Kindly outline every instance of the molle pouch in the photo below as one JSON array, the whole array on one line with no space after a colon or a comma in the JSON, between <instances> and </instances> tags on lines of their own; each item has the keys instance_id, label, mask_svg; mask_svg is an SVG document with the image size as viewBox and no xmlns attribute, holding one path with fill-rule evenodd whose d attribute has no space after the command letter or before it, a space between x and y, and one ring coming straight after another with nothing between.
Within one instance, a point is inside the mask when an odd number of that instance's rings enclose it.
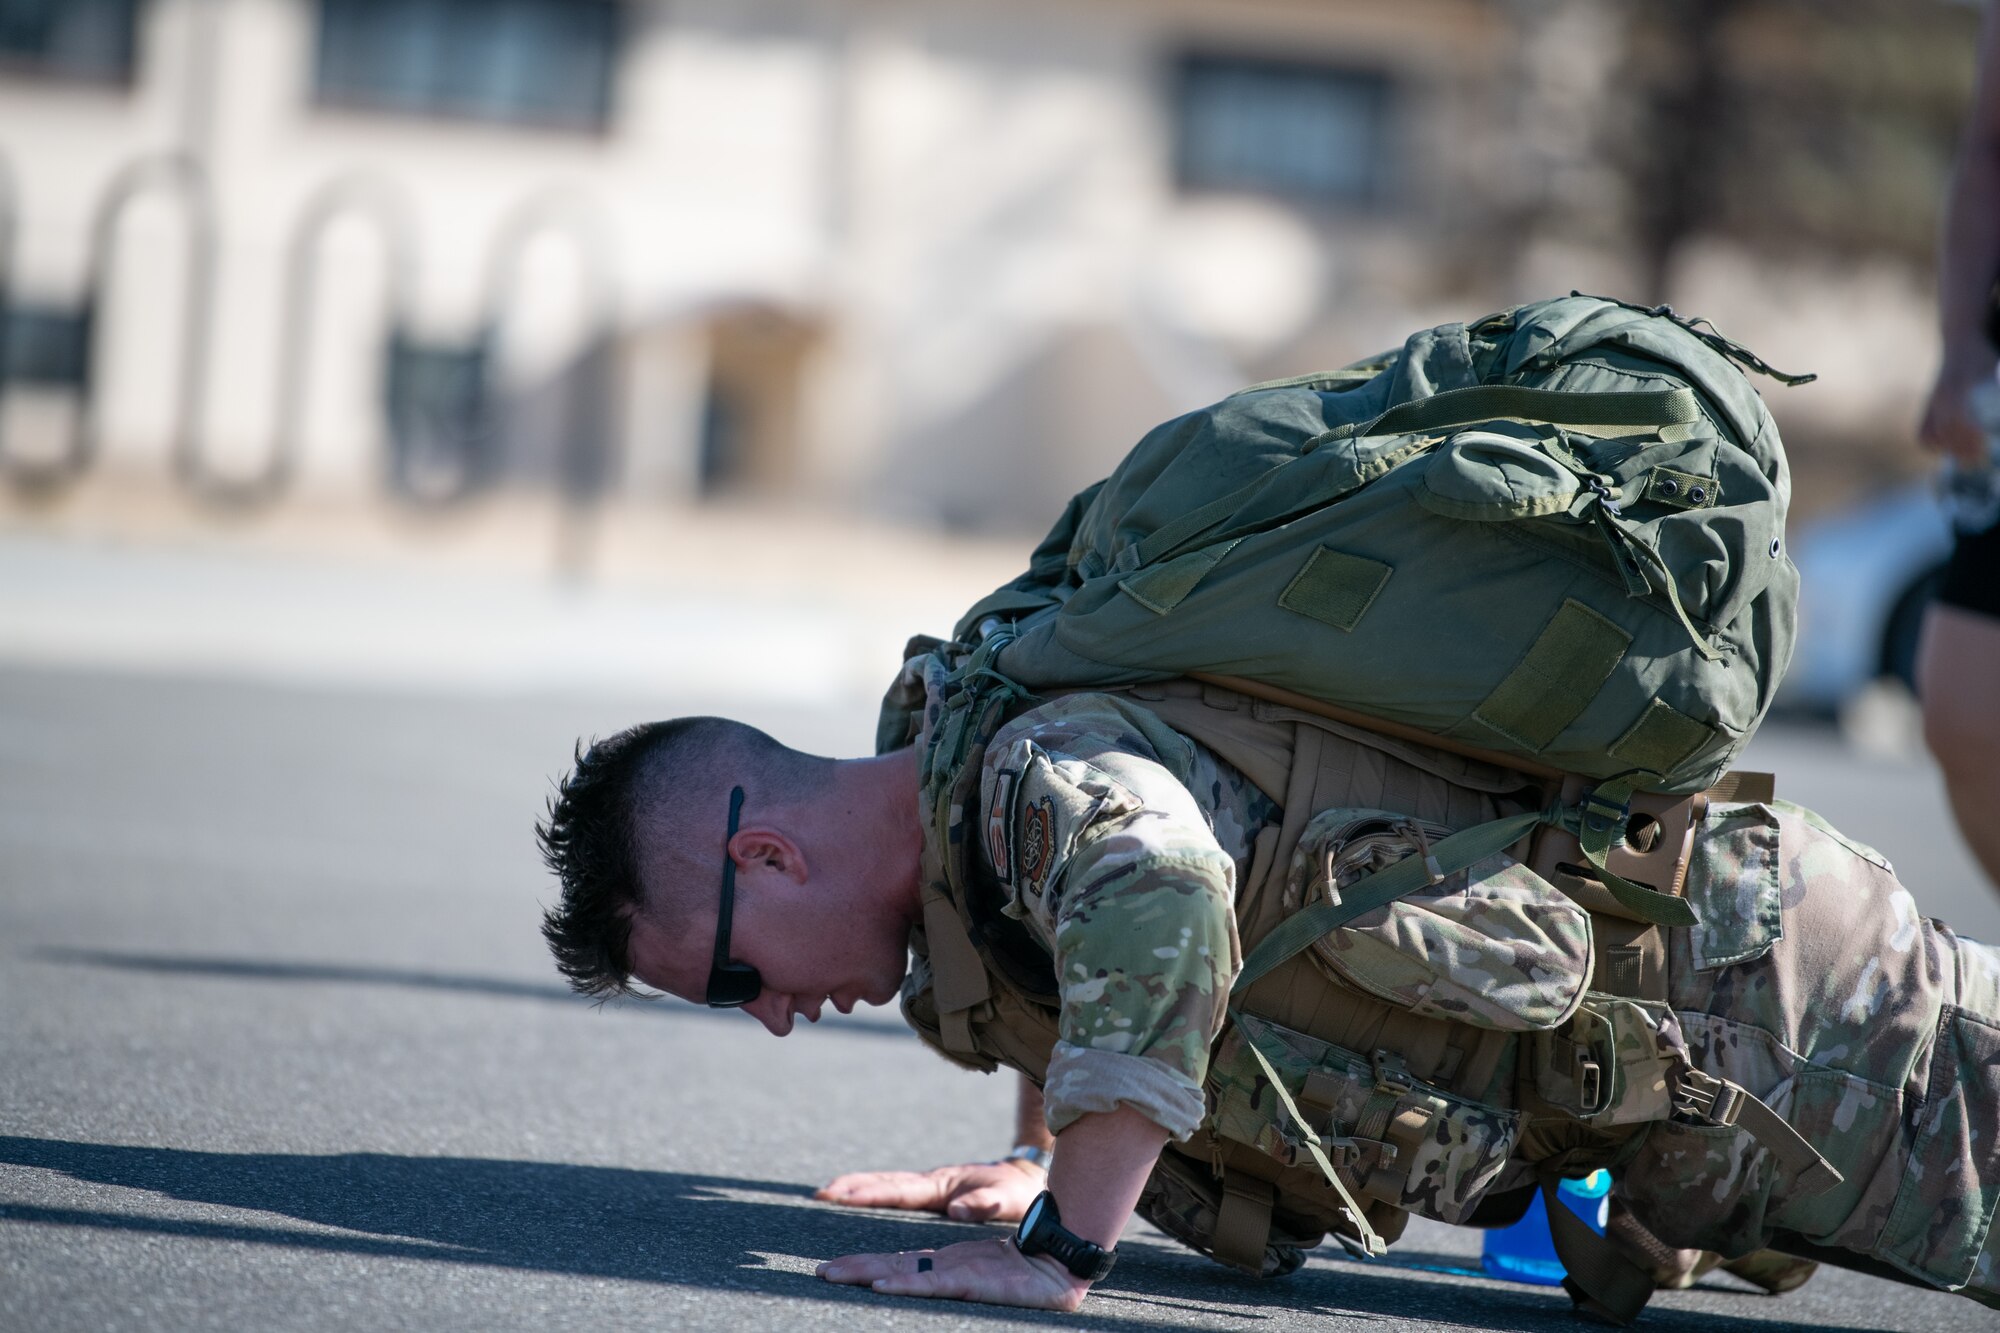
<instances>
[{"instance_id":1,"label":"molle pouch","mask_svg":"<svg viewBox=\"0 0 2000 1333\"><path fill-rule=\"evenodd\" d=\"M1312 956L1322 970L1344 985L1419 1015L1500 1031L1529 1032L1556 1028L1577 1012L1590 981L1593 955L1590 914L1528 867L1505 854L1492 856L1363 916L1313 942ZM1290 865L1283 901L1287 915L1339 896L1342 887L1409 857L1429 858L1429 847L1454 831L1446 826L1380 810L1335 809L1322 812L1305 827Z\"/></svg>"},{"instance_id":2,"label":"molle pouch","mask_svg":"<svg viewBox=\"0 0 2000 1333\"><path fill-rule=\"evenodd\" d=\"M1311 1133L1360 1199L1379 1202L1453 1224L1467 1217L1504 1166L1521 1132L1519 1113L1458 1098L1412 1078L1399 1059L1383 1051L1370 1058L1246 1014L1241 1015L1218 1046L1209 1075L1210 1131L1218 1138L1245 1145L1313 1178L1312 1192L1325 1193L1305 1140ZM1256 1043L1307 1120L1303 1126L1291 1118L1249 1046L1253 1030Z\"/></svg>"},{"instance_id":3,"label":"molle pouch","mask_svg":"<svg viewBox=\"0 0 2000 1333\"><path fill-rule=\"evenodd\" d=\"M1254 1253L1235 1254L1223 1223L1227 1212L1227 1189L1209 1162L1191 1159L1170 1144L1157 1160L1135 1210L1162 1231L1196 1252L1264 1278L1285 1277L1304 1265L1305 1253L1325 1239L1325 1231L1275 1209L1267 1233Z\"/></svg>"},{"instance_id":4,"label":"molle pouch","mask_svg":"<svg viewBox=\"0 0 2000 1333\"><path fill-rule=\"evenodd\" d=\"M1590 992L1569 1022L1557 1030L1535 1034L1528 1052L1535 1094L1543 1101L1597 1128L1631 1125L1666 1119L1674 1110L1675 1069L1687 1067L1686 1047L1677 1022L1668 1006Z\"/></svg>"}]
</instances>

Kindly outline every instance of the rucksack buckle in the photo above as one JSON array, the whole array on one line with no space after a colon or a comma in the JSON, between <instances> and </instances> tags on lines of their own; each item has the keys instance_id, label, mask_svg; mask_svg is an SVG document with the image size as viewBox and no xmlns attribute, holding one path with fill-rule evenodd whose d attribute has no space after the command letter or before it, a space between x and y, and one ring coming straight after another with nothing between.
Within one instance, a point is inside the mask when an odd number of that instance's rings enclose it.
<instances>
[{"instance_id":1,"label":"rucksack buckle","mask_svg":"<svg viewBox=\"0 0 2000 1333\"><path fill-rule=\"evenodd\" d=\"M1366 1145L1351 1137L1327 1135L1319 1139L1320 1147L1336 1170L1351 1170L1361 1165L1366 1152Z\"/></svg>"},{"instance_id":2,"label":"rucksack buckle","mask_svg":"<svg viewBox=\"0 0 2000 1333\"><path fill-rule=\"evenodd\" d=\"M1377 1091L1399 1097L1411 1091L1414 1082L1402 1058L1385 1049L1378 1049L1371 1058Z\"/></svg>"},{"instance_id":3,"label":"rucksack buckle","mask_svg":"<svg viewBox=\"0 0 2000 1333\"><path fill-rule=\"evenodd\" d=\"M1747 1094L1737 1085L1690 1068L1681 1074L1673 1095L1675 1111L1716 1127L1733 1127L1741 1114Z\"/></svg>"},{"instance_id":4,"label":"rucksack buckle","mask_svg":"<svg viewBox=\"0 0 2000 1333\"><path fill-rule=\"evenodd\" d=\"M1598 1114L1606 1108L1600 1103L1604 1092L1601 1066L1595 1059L1581 1058L1577 1061L1576 1078L1580 1109L1586 1117Z\"/></svg>"}]
</instances>

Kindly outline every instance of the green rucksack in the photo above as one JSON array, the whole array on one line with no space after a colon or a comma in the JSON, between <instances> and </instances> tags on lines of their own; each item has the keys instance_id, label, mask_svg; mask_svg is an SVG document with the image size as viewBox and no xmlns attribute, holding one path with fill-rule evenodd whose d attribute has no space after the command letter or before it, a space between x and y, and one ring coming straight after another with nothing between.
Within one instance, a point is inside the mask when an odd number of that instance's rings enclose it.
<instances>
[{"instance_id":1,"label":"green rucksack","mask_svg":"<svg viewBox=\"0 0 2000 1333\"><path fill-rule=\"evenodd\" d=\"M980 601L954 634L968 644L1005 626L986 663L1027 690L1113 686L1184 675L1223 677L1550 770L1667 792L1699 791L1717 780L1763 716L1792 651L1798 577L1781 539L1790 487L1777 429L1738 363L1796 384L1695 320L1604 299L1575 295L1414 334L1399 351L1335 372L1257 386L1152 430L1104 481L1076 496L1020 578Z\"/></svg>"}]
</instances>

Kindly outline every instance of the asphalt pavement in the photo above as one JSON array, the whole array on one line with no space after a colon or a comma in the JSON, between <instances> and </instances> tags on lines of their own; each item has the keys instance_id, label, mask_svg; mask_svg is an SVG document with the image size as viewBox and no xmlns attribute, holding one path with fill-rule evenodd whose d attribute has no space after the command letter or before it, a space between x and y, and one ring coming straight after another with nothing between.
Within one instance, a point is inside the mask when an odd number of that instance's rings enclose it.
<instances>
[{"instance_id":1,"label":"asphalt pavement","mask_svg":"<svg viewBox=\"0 0 2000 1333\"><path fill-rule=\"evenodd\" d=\"M773 1041L745 1017L668 1004L589 1005L564 992L534 932L549 887L532 848L531 823L573 740L645 717L726 707L809 749L856 754L873 734L862 693L764 698L727 680L584 681L451 690L434 665L414 680L228 671L206 661L56 654L57 631L0 615L0 640L43 645L0 668L0 1330L303 1329L1013 1329L1579 1329L1562 1294L1476 1276L1479 1233L1418 1222L1387 1261L1365 1265L1322 1251L1293 1279L1258 1284L1184 1252L1135 1222L1118 1272L1077 1317L897 1300L818 1282L812 1265L841 1252L943 1244L987 1229L816 1204L810 1188L844 1169L989 1158L1007 1146L1011 1090L1005 1079L963 1074L924 1051L888 1011L861 1011ZM1781 769L1781 786L1895 857L1925 907L1994 939L2000 911L1951 839L1932 773L1920 760L1855 760L1829 731L1778 727L1752 753ZM1828 1270L1797 1294L1767 1299L1725 1279L1657 1298L1642 1327L1745 1333L1811 1328L1961 1331L1994 1327L1993 1314L1954 1297ZM0 569L0 611L34 601Z\"/></svg>"}]
</instances>

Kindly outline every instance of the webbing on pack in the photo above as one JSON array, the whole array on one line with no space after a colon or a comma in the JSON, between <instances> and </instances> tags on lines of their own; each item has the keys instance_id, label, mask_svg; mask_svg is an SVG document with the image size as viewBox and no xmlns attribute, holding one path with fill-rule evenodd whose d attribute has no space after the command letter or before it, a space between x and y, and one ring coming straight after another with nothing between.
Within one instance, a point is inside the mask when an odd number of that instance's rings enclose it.
<instances>
[{"instance_id":1,"label":"webbing on pack","mask_svg":"<svg viewBox=\"0 0 2000 1333\"><path fill-rule=\"evenodd\" d=\"M1401 404L1368 421L1336 427L1306 443L1297 463L1323 445L1344 439L1380 435L1390 436L1435 431L1501 419L1516 419L1560 425L1673 427L1701 420L1699 401L1692 390L1569 392L1503 384L1467 386ZM1272 484L1269 473L1162 526L1131 549L1131 568L1145 567L1167 557L1232 515L1252 496ZM1350 482L1355 486L1382 474L1442 441L1442 437L1418 440L1376 459ZM1314 503L1334 499L1334 495L1314 496Z\"/></svg>"},{"instance_id":2,"label":"webbing on pack","mask_svg":"<svg viewBox=\"0 0 2000 1333\"><path fill-rule=\"evenodd\" d=\"M1319 1135L1308 1122L1273 1065L1259 1046L1254 1026L1245 1022L1241 1013L1231 1006L1230 1015L1286 1114L1300 1132L1304 1146L1325 1178L1339 1197L1342 1211L1355 1231L1361 1248L1367 1257L1379 1257L1387 1252L1387 1242L1367 1221L1363 1207L1354 1196L1320 1143Z\"/></svg>"},{"instance_id":3,"label":"webbing on pack","mask_svg":"<svg viewBox=\"0 0 2000 1333\"><path fill-rule=\"evenodd\" d=\"M1605 886L1627 909L1651 922L1675 925L1695 924L1698 916L1684 900L1635 885L1604 868L1614 829L1622 834L1634 783L1623 779L1600 784L1575 808L1556 803L1543 810L1509 816L1454 833L1421 851L1339 889L1329 886L1330 897L1287 918L1261 940L1246 959L1230 994L1240 998L1260 979L1324 935L1372 911L1501 852L1544 823L1571 827ZM1322 1146L1319 1135L1306 1118L1258 1042L1255 1028L1232 1004L1231 1017L1315 1165L1335 1191L1366 1255L1386 1253L1386 1244L1366 1220L1364 1212ZM1608 1263L1601 1291L1589 1297L1624 1323L1645 1303L1642 1297L1626 1316L1615 1313L1626 1305L1626 1280Z\"/></svg>"},{"instance_id":4,"label":"webbing on pack","mask_svg":"<svg viewBox=\"0 0 2000 1333\"><path fill-rule=\"evenodd\" d=\"M1401 403L1370 421L1336 428L1331 438L1409 433L1508 418L1576 426L1668 426L1692 423L1702 417L1699 402L1691 388L1681 387L1664 391L1569 392L1508 384L1479 384Z\"/></svg>"}]
</instances>

